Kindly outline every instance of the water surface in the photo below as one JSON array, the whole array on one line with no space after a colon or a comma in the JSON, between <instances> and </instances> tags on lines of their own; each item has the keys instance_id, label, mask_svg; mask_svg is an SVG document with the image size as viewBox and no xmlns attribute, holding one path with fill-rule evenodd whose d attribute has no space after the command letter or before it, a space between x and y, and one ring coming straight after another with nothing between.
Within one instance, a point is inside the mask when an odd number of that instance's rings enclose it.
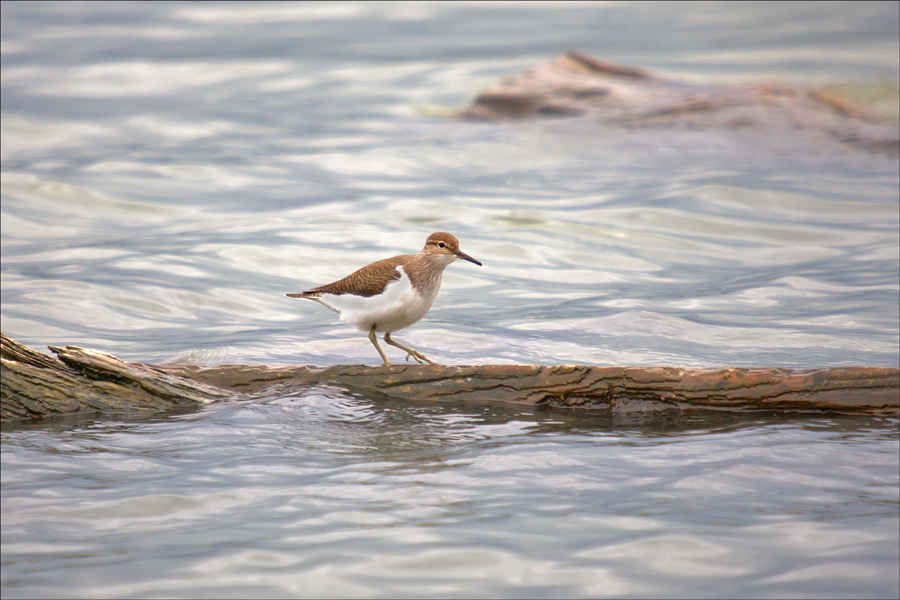
<instances>
[{"instance_id":1,"label":"water surface","mask_svg":"<svg viewBox=\"0 0 900 600\"><path fill-rule=\"evenodd\" d=\"M698 4L218 4L188 3L2 3L2 330L30 347L76 344L146 363L378 364L369 341L321 306L283 296L332 281L373 260L419 250L431 231L450 231L484 267L461 262L448 267L438 301L425 319L396 338L447 364L555 364L786 367L899 366L900 178L897 159L810 140L811 136L705 130L602 130L586 118L517 123L462 123L443 117L492 83L572 48L700 85L765 81L849 89L897 121L898 3ZM2 583L4 597L154 597L465 596L896 597L898 587L898 419L839 415L581 414L479 405L419 405L363 398L324 387L144 421L69 421L3 431Z\"/></svg>"},{"instance_id":2,"label":"water surface","mask_svg":"<svg viewBox=\"0 0 900 600\"><path fill-rule=\"evenodd\" d=\"M198 414L139 424L115 422L33 429L4 435L4 595L107 597L319 597L323 596L682 597L874 597L891 595L897 582L898 419L709 414L618 417L479 406L422 406L354 398L326 388L269 401L219 406Z\"/></svg>"}]
</instances>

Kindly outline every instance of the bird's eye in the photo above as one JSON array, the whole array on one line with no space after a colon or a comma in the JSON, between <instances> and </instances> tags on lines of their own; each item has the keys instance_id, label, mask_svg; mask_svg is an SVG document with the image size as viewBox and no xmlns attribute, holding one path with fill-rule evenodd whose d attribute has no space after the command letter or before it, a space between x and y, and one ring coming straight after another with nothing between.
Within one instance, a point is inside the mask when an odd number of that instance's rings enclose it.
<instances>
[{"instance_id":1,"label":"bird's eye","mask_svg":"<svg viewBox=\"0 0 900 600\"><path fill-rule=\"evenodd\" d=\"M445 249L445 243L443 242L438 242L438 247L443 249L444 247Z\"/></svg>"}]
</instances>

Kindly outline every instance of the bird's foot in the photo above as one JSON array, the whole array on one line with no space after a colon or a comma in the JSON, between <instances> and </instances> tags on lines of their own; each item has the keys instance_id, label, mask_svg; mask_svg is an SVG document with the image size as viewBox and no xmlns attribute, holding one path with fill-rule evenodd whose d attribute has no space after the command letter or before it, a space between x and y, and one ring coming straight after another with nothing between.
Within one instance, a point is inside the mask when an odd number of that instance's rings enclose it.
<instances>
[{"instance_id":1,"label":"bird's foot","mask_svg":"<svg viewBox=\"0 0 900 600\"><path fill-rule=\"evenodd\" d=\"M418 363L423 364L427 363L433 365L437 364L429 359L424 355L418 351L410 348L406 357L407 363L411 357L415 359Z\"/></svg>"},{"instance_id":2,"label":"bird's foot","mask_svg":"<svg viewBox=\"0 0 900 600\"><path fill-rule=\"evenodd\" d=\"M409 361L410 356L411 357L421 364L427 363L433 365L437 364L432 361L419 351L395 341L391 338L390 333L386 333L384 338L386 343L407 352L406 360ZM374 329L372 334L374 336Z\"/></svg>"}]
</instances>

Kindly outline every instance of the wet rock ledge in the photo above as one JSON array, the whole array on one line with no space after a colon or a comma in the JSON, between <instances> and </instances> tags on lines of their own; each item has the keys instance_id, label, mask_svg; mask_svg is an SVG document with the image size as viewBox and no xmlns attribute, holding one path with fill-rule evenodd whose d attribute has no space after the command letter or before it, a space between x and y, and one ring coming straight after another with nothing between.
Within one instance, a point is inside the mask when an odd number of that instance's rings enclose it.
<instances>
[{"instance_id":1,"label":"wet rock ledge","mask_svg":"<svg viewBox=\"0 0 900 600\"><path fill-rule=\"evenodd\" d=\"M214 402L287 392L317 385L330 385L367 396L413 401L496 402L535 406L623 411L647 411L664 409L787 410L834 411L900 414L900 370L891 367L848 367L800 370L771 368L682 369L671 367L536 366L520 365L442 366L395 365L390 367L338 366L326 368L303 366L224 365L212 367L128 363L106 353L75 347L50 347L57 357L43 355L1 334L0 421L35 421L49 417L71 415L119 416L196 409Z\"/></svg>"}]
</instances>

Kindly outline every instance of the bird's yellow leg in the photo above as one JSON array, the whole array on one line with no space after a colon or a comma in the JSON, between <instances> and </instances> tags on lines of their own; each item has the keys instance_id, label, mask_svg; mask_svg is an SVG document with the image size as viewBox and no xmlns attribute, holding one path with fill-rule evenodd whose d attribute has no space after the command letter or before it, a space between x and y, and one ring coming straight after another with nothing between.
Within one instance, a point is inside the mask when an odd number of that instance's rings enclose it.
<instances>
[{"instance_id":1,"label":"bird's yellow leg","mask_svg":"<svg viewBox=\"0 0 900 600\"><path fill-rule=\"evenodd\" d=\"M373 344L383 360L383 366L391 366L391 363L382 349L378 343L376 335L376 325L373 325L370 331L368 338L372 344ZM388 343L392 343L388 340L388 336L386 333L385 339Z\"/></svg>"},{"instance_id":2,"label":"bird's yellow leg","mask_svg":"<svg viewBox=\"0 0 900 600\"><path fill-rule=\"evenodd\" d=\"M383 340L388 344L399 348L407 352L407 361L410 356L422 364L428 363L433 365L437 364L432 361L418 351L397 342L391 339L390 333L386 333ZM373 334L374 336L374 329Z\"/></svg>"}]
</instances>

